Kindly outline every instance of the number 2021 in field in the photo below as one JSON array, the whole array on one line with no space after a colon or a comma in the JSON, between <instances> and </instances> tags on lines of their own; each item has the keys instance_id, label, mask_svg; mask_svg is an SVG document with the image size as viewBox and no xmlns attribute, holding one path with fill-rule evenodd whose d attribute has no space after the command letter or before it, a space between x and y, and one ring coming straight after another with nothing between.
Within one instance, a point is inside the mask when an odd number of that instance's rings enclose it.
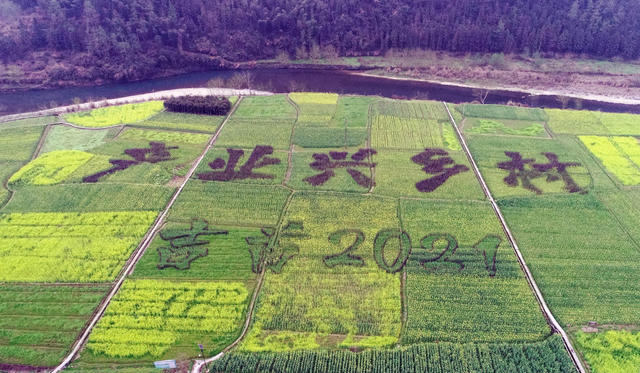
<instances>
[{"instance_id":1,"label":"number 2021 in field","mask_svg":"<svg viewBox=\"0 0 640 373\"><path fill-rule=\"evenodd\" d=\"M408 261L414 261L427 271L434 272L445 270L462 271L465 267L464 261L454 258L459 243L454 236L444 233L432 233L423 237L420 241L419 247L413 247L410 236L405 232L399 229L384 229L378 232L374 240L373 249L374 259L379 267L389 273L395 273L403 269ZM331 233L328 237L329 242L336 246L342 246L343 239L349 244L344 250L336 254L325 256L323 260L327 267L332 268L340 265L357 266L364 266L365 262L363 258L355 253L359 247L365 240L365 234L361 230L353 229L343 229ZM483 256L485 267L490 277L495 276L497 270L496 265L497 250L502 241L500 237L493 235L487 235L471 247ZM385 256L385 249L392 240L398 240L397 255L389 262Z\"/></svg>"}]
</instances>

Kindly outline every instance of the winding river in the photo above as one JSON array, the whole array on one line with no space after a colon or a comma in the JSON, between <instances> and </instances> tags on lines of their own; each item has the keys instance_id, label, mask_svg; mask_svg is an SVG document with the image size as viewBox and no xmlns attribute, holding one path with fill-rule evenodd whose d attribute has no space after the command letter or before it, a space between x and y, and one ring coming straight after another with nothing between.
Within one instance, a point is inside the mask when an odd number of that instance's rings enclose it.
<instances>
[{"instance_id":1,"label":"winding river","mask_svg":"<svg viewBox=\"0 0 640 373\"><path fill-rule=\"evenodd\" d=\"M399 80L359 75L337 70L273 69L255 69L250 71L253 84L251 88L279 93L293 91L307 91L334 92L345 94L377 95L396 98L441 100L451 102L470 102L477 99L472 88L419 81ZM55 106L70 105L76 97L83 102L93 99L115 98L157 91L182 88L205 87L208 81L213 78L226 79L241 71L235 70L222 70L218 71L199 72L135 82L117 83L97 86L64 88L41 90L31 90L7 93L0 93L0 115L34 111ZM486 103L505 104L509 101L530 106L551 107L560 107L560 102L556 96L546 95L533 96L527 93L510 90L492 90L486 99ZM582 109L640 113L640 105L628 105L589 100L580 100Z\"/></svg>"}]
</instances>

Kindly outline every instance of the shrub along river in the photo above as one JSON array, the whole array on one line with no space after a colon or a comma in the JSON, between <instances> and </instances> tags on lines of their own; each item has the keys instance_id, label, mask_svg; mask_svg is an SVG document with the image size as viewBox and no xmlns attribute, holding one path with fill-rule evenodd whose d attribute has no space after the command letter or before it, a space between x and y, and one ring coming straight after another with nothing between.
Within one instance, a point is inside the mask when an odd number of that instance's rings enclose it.
<instances>
[{"instance_id":1,"label":"shrub along river","mask_svg":"<svg viewBox=\"0 0 640 373\"><path fill-rule=\"evenodd\" d=\"M332 92L347 94L376 95L397 98L442 100L457 103L477 100L477 91L472 88L426 82L383 78L351 74L347 72L337 70L305 69L255 69L250 71L252 78L252 89L264 90L278 93L294 91L309 91ZM234 75L243 72L239 70L218 70L220 71L200 72L134 82L118 83L97 86L75 87L40 90L32 90L4 93L0 93L0 115L34 111L55 106L70 105L76 97L83 102L93 99L115 98L157 91L182 88L205 87L210 79L215 78L227 79ZM560 107L561 103L556 95L531 95L527 93L510 90L491 90L484 103L505 104L509 101L530 106L551 107ZM589 100L579 100L582 109L640 113L640 105L628 105ZM569 108L576 105L575 100L569 100Z\"/></svg>"}]
</instances>

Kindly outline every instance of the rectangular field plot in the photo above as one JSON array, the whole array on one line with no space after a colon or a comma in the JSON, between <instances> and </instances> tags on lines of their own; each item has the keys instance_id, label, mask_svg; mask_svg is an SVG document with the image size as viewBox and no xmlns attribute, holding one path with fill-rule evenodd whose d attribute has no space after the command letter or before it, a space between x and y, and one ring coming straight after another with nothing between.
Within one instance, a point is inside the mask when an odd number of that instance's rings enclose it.
<instances>
[{"instance_id":1,"label":"rectangular field plot","mask_svg":"<svg viewBox=\"0 0 640 373\"><path fill-rule=\"evenodd\" d=\"M289 149L291 135L296 116L296 110L287 100L285 95L263 96L244 98L233 115L225 126L216 142L216 147L235 147L252 149L259 145L269 145L277 149Z\"/></svg>"},{"instance_id":2,"label":"rectangular field plot","mask_svg":"<svg viewBox=\"0 0 640 373\"><path fill-rule=\"evenodd\" d=\"M640 249L618 223L618 219L599 201L592 194L582 196L578 195L512 199L501 201L500 205L519 244L524 256L552 311L563 325L582 326L593 320L600 324L635 324L640 318Z\"/></svg>"},{"instance_id":3,"label":"rectangular field plot","mask_svg":"<svg viewBox=\"0 0 640 373\"><path fill-rule=\"evenodd\" d=\"M119 132L119 128L114 128L99 130L85 130L63 125L56 125L51 127L41 150L41 153L45 153L58 150L76 150L89 151L96 147L104 144L115 136Z\"/></svg>"},{"instance_id":4,"label":"rectangular field plot","mask_svg":"<svg viewBox=\"0 0 640 373\"><path fill-rule=\"evenodd\" d=\"M358 149L354 148L346 149L342 148L328 151L324 150L299 152L293 152L292 163L293 167L288 185L297 190L309 189L316 190L324 190L343 191L365 193L369 191L372 181L372 153L363 148Z\"/></svg>"},{"instance_id":5,"label":"rectangular field plot","mask_svg":"<svg viewBox=\"0 0 640 373\"><path fill-rule=\"evenodd\" d=\"M256 184L282 184L288 167L288 152L280 150L275 150L271 147L262 145L254 148L246 149L217 146L210 149L192 177L204 181L231 181L235 183Z\"/></svg>"},{"instance_id":6,"label":"rectangular field plot","mask_svg":"<svg viewBox=\"0 0 640 373\"><path fill-rule=\"evenodd\" d=\"M161 112L143 121L135 123L135 126L186 131L202 132L211 133L215 132L226 116L199 115L182 113L166 112Z\"/></svg>"},{"instance_id":7,"label":"rectangular field plot","mask_svg":"<svg viewBox=\"0 0 640 373\"><path fill-rule=\"evenodd\" d=\"M494 137L471 135L468 140L471 151L494 197L556 193L583 193L591 186L592 180L583 158L588 155L577 144L569 142L546 139L538 139L519 137Z\"/></svg>"},{"instance_id":8,"label":"rectangular field plot","mask_svg":"<svg viewBox=\"0 0 640 373\"><path fill-rule=\"evenodd\" d=\"M67 122L84 127L102 127L135 123L146 119L164 110L163 101L150 101L148 102L138 103L104 107L95 109L90 111L86 111L62 115Z\"/></svg>"},{"instance_id":9,"label":"rectangular field plot","mask_svg":"<svg viewBox=\"0 0 640 373\"><path fill-rule=\"evenodd\" d=\"M207 356L227 345L239 334L249 297L248 290L242 282L176 282L140 279L126 281L121 289L109 305L104 315L92 332L81 360L87 363L132 362L151 361L172 358L188 359L198 355L197 343L205 344Z\"/></svg>"},{"instance_id":10,"label":"rectangular field plot","mask_svg":"<svg viewBox=\"0 0 640 373\"><path fill-rule=\"evenodd\" d=\"M386 115L377 115L372 119L371 140L371 144L374 149L419 149L429 147L435 147L442 148L444 144L440 126L437 121L418 118L409 118L397 117Z\"/></svg>"},{"instance_id":11,"label":"rectangular field plot","mask_svg":"<svg viewBox=\"0 0 640 373\"><path fill-rule=\"evenodd\" d=\"M162 210L171 196L172 188L160 185L111 184L103 183L90 184L85 183L81 184L70 184L50 186L29 186L20 188L13 196L10 202L3 208L2 212L59 212L78 211L82 212L101 211Z\"/></svg>"},{"instance_id":12,"label":"rectangular field plot","mask_svg":"<svg viewBox=\"0 0 640 373\"><path fill-rule=\"evenodd\" d=\"M371 113L371 146L375 149L387 148L392 149L423 149L427 147L442 148L446 145L449 149L456 150L457 141L451 128L444 129L443 126L450 126L448 115L441 103L428 101L403 101L379 100L372 106Z\"/></svg>"},{"instance_id":13,"label":"rectangular field plot","mask_svg":"<svg viewBox=\"0 0 640 373\"><path fill-rule=\"evenodd\" d=\"M551 130L557 134L589 134L600 135L609 133L608 129L603 126L596 112L586 111L565 110L555 109L545 109L546 112L549 118L548 124Z\"/></svg>"},{"instance_id":14,"label":"rectangular field plot","mask_svg":"<svg viewBox=\"0 0 640 373\"><path fill-rule=\"evenodd\" d=\"M611 135L640 135L640 116L636 114L608 113L599 113L600 117L600 120L605 128L607 128Z\"/></svg>"},{"instance_id":15,"label":"rectangular field plot","mask_svg":"<svg viewBox=\"0 0 640 373\"><path fill-rule=\"evenodd\" d=\"M298 125L303 126L326 126L335 114L338 101L338 95L331 93L317 93L295 92L289 94L289 98L298 106L299 112L297 122Z\"/></svg>"},{"instance_id":16,"label":"rectangular field plot","mask_svg":"<svg viewBox=\"0 0 640 373\"><path fill-rule=\"evenodd\" d=\"M354 96L340 96L337 105L334 116L332 118L329 124L330 127L364 128L368 126L368 120L369 106L376 100L372 97Z\"/></svg>"},{"instance_id":17,"label":"rectangular field plot","mask_svg":"<svg viewBox=\"0 0 640 373\"><path fill-rule=\"evenodd\" d=\"M23 129L29 127L42 127L48 124L50 124L58 121L56 116L43 116L41 117L36 117L6 122L3 122L1 126L3 130L4 129L10 129L21 128Z\"/></svg>"},{"instance_id":18,"label":"rectangular field plot","mask_svg":"<svg viewBox=\"0 0 640 373\"><path fill-rule=\"evenodd\" d=\"M294 195L280 230L278 246L287 252L285 261L274 262L268 268L256 310L253 329L240 348L249 351L275 351L317 348L323 346L386 346L397 342L400 333L401 321L400 276L396 273L388 273L378 267L372 251L374 238L379 231L386 229L399 229L396 201L362 196L327 196L319 194ZM280 344L281 339L290 342Z\"/></svg>"},{"instance_id":19,"label":"rectangular field plot","mask_svg":"<svg viewBox=\"0 0 640 373\"><path fill-rule=\"evenodd\" d=\"M57 213L17 213L0 215L0 282L104 282L113 280L130 254L147 231L157 215L156 212L141 211L137 212Z\"/></svg>"},{"instance_id":20,"label":"rectangular field plot","mask_svg":"<svg viewBox=\"0 0 640 373\"><path fill-rule=\"evenodd\" d=\"M226 182L204 182L192 180L185 188L177 200L170 213L170 220L188 223L193 218L201 218L212 224L255 227L272 226L276 225L290 192L284 187L251 185Z\"/></svg>"},{"instance_id":21,"label":"rectangular field plot","mask_svg":"<svg viewBox=\"0 0 640 373\"><path fill-rule=\"evenodd\" d=\"M39 367L53 367L60 362L109 288L107 285L82 286L74 285L25 285L3 284L0 288L0 360L2 364L27 365Z\"/></svg>"},{"instance_id":22,"label":"rectangular field plot","mask_svg":"<svg viewBox=\"0 0 640 373\"><path fill-rule=\"evenodd\" d=\"M572 362L566 352L560 336L553 336L542 342L533 343L495 344L476 344L472 343L456 344L446 342L421 344L393 349L375 350L371 349L357 352L343 350L335 351L302 351L267 353L251 353L234 351L211 363L214 372L236 373L253 372L271 372L275 373L296 372L318 373L331 372L359 373L380 372L400 372L412 373L435 372L441 373L454 372L516 372L563 373L575 370Z\"/></svg>"},{"instance_id":23,"label":"rectangular field plot","mask_svg":"<svg viewBox=\"0 0 640 373\"><path fill-rule=\"evenodd\" d=\"M547 120L547 114L544 110L537 108L527 108L514 106L496 105L482 104L484 105L474 104L460 104L454 108L465 117L504 119L534 121L543 122Z\"/></svg>"},{"instance_id":24,"label":"rectangular field plot","mask_svg":"<svg viewBox=\"0 0 640 373\"><path fill-rule=\"evenodd\" d=\"M131 277L136 278L152 278L172 280L220 280L243 281L253 280L255 275L252 271L252 261L248 246L246 242L247 237L258 237L262 234L260 228L246 228L217 225L209 225L206 221L195 218L190 224L169 222L154 239L152 243L136 266L135 270ZM199 236L170 238L183 235L192 235L198 233L203 233Z\"/></svg>"},{"instance_id":25,"label":"rectangular field plot","mask_svg":"<svg viewBox=\"0 0 640 373\"><path fill-rule=\"evenodd\" d=\"M412 249L406 267L407 320L402 337L403 343L444 341L457 342L496 342L535 341L542 340L550 334L550 330L526 281L514 254L489 204L481 202L431 202L411 200L401 200L400 211L403 229L411 238Z\"/></svg>"},{"instance_id":26,"label":"rectangular field plot","mask_svg":"<svg viewBox=\"0 0 640 373\"><path fill-rule=\"evenodd\" d=\"M252 96L244 98L233 115L234 118L238 118L255 119L260 120L260 118L283 121L288 120L292 122L296 120L296 110L294 106L290 104L285 95L274 95L272 96Z\"/></svg>"},{"instance_id":27,"label":"rectangular field plot","mask_svg":"<svg viewBox=\"0 0 640 373\"><path fill-rule=\"evenodd\" d=\"M360 146L364 147L368 137L368 132L366 128L321 127L296 127L293 138L293 144L305 148L334 148Z\"/></svg>"},{"instance_id":28,"label":"rectangular field plot","mask_svg":"<svg viewBox=\"0 0 640 373\"><path fill-rule=\"evenodd\" d=\"M43 128L38 126L39 127L33 127L9 129L0 129L0 162L5 161L28 161L31 157L43 132Z\"/></svg>"},{"instance_id":29,"label":"rectangular field plot","mask_svg":"<svg viewBox=\"0 0 640 373\"><path fill-rule=\"evenodd\" d=\"M422 153L418 150L413 151L381 151L372 158L376 164L375 169L376 185L374 189L374 194L393 196L408 196L420 198L467 199L481 200L485 197L464 153L460 152L448 151L446 156L441 156L451 158L452 162L444 168L447 169L458 166L460 171L443 180L442 185L435 181L444 170L436 170L432 173L428 173L423 170L425 165L411 159ZM428 189L424 184L428 184L435 189ZM434 161L442 157L434 156ZM435 178L431 184L427 180Z\"/></svg>"},{"instance_id":30,"label":"rectangular field plot","mask_svg":"<svg viewBox=\"0 0 640 373\"><path fill-rule=\"evenodd\" d=\"M535 137L549 138L543 122L538 122L518 120L502 119L480 118L469 117L465 119L463 124L464 132L468 134L504 135Z\"/></svg>"},{"instance_id":31,"label":"rectangular field plot","mask_svg":"<svg viewBox=\"0 0 640 373\"><path fill-rule=\"evenodd\" d=\"M611 173L624 185L636 185L640 184L640 139L634 137L612 136L614 137L596 136L578 136L584 145L599 159L607 170Z\"/></svg>"}]
</instances>

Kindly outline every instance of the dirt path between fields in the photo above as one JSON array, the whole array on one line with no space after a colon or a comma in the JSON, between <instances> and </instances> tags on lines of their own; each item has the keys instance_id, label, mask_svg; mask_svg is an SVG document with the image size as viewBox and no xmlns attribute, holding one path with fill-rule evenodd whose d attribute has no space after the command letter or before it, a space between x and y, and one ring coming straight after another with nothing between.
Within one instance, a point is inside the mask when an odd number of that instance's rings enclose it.
<instances>
[{"instance_id":1,"label":"dirt path between fields","mask_svg":"<svg viewBox=\"0 0 640 373\"><path fill-rule=\"evenodd\" d=\"M442 102L449 116L451 122L476 176L484 192L492 206L497 216L508 239L514 250L520 265L530 286L531 287L545 317L553 330L561 335L566 348L570 355L579 373L587 373L568 336L552 314L526 263L517 243L500 209L492 195L471 153L463 136L450 112L447 104Z\"/></svg>"},{"instance_id":2,"label":"dirt path between fields","mask_svg":"<svg viewBox=\"0 0 640 373\"><path fill-rule=\"evenodd\" d=\"M209 141L201 154L193 164L189 170L180 186L176 190L165 208L156 219L153 225L144 237L138 248L132 255L119 275L107 296L101 303L80 336L76 341L72 350L60 364L56 368L52 370L52 373L59 373L75 358L86 342L91 332L104 313L110 302L117 293L126 278L133 270L140 259L143 255L157 233L163 225L170 209L173 205L192 176L199 165L205 157L208 151L212 148L225 125L233 114L242 100L242 95L240 97Z\"/></svg>"}]
</instances>

